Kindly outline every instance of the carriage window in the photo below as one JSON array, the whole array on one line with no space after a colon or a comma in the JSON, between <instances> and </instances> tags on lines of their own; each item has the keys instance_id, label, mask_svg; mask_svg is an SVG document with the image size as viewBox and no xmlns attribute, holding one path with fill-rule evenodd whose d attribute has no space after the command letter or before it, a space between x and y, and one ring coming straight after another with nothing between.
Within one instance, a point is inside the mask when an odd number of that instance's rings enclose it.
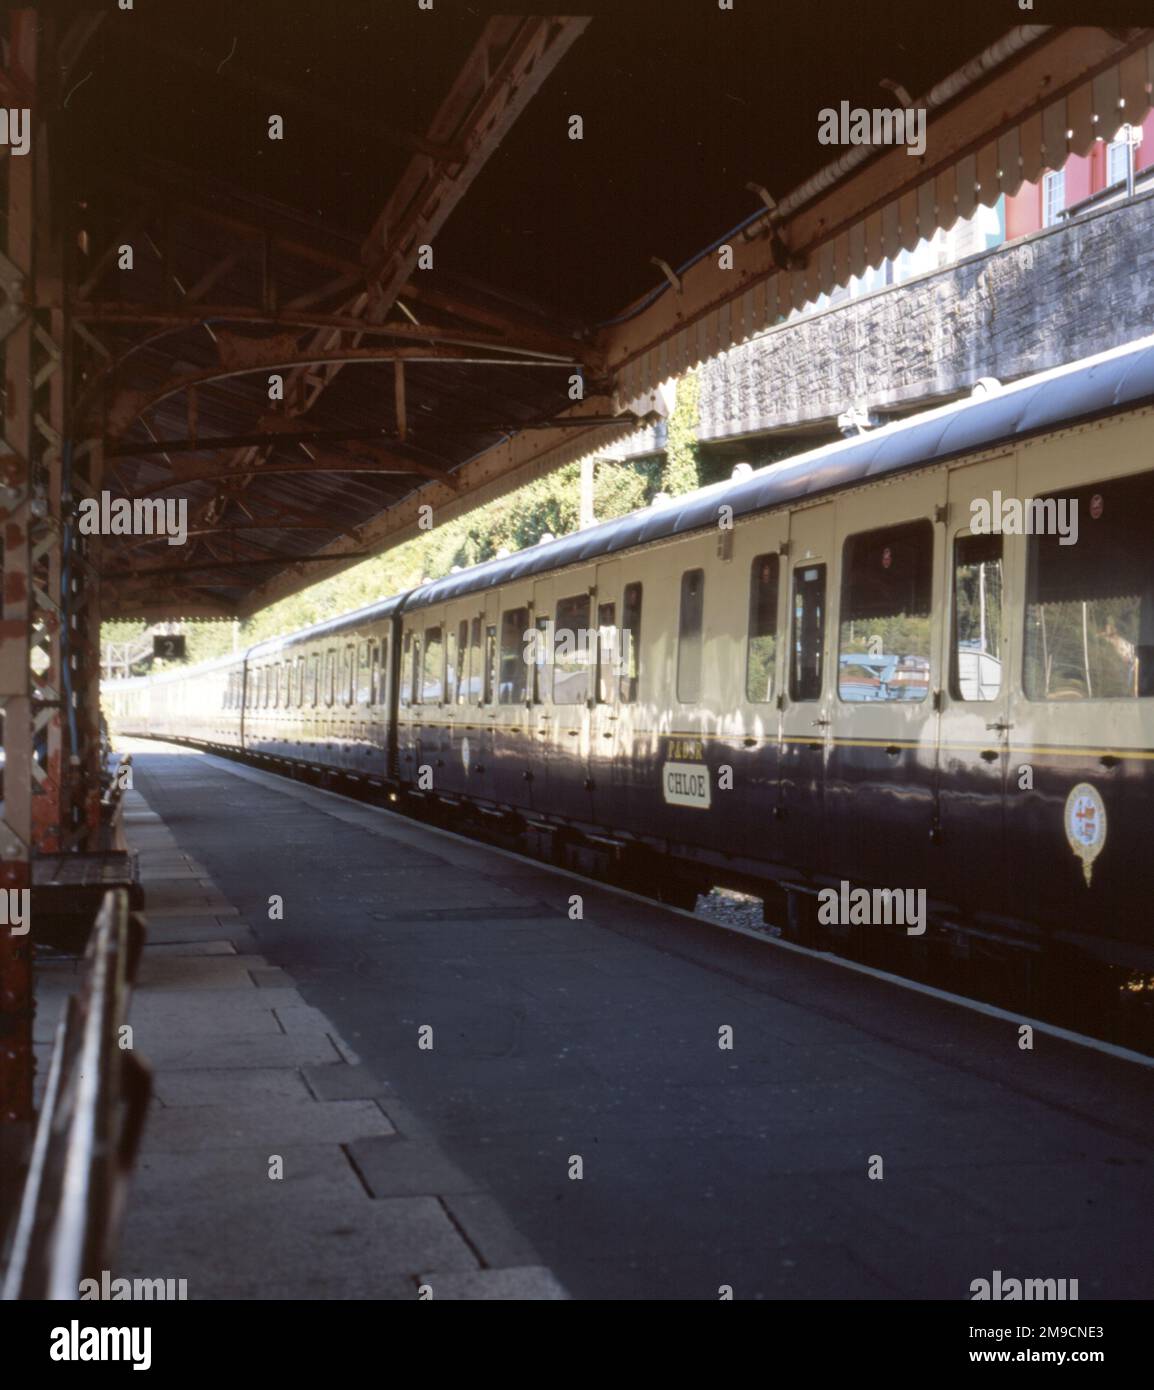
<instances>
[{"instance_id":1,"label":"carriage window","mask_svg":"<svg viewBox=\"0 0 1154 1390\"><path fill-rule=\"evenodd\" d=\"M553 679L549 645L549 619L540 615L536 620L537 643L534 649L535 657L530 664L532 669L532 703L541 704L551 697L552 689L551 683Z\"/></svg>"},{"instance_id":2,"label":"carriage window","mask_svg":"<svg viewBox=\"0 0 1154 1390\"><path fill-rule=\"evenodd\" d=\"M307 703L314 707L319 703L320 679L320 653L312 653L309 659L307 687Z\"/></svg>"},{"instance_id":3,"label":"carriage window","mask_svg":"<svg viewBox=\"0 0 1154 1390\"><path fill-rule=\"evenodd\" d=\"M932 522L924 520L849 536L844 544L837 695L845 702L920 702L928 697L930 685L930 635L934 538Z\"/></svg>"},{"instance_id":4,"label":"carriage window","mask_svg":"<svg viewBox=\"0 0 1154 1390\"><path fill-rule=\"evenodd\" d=\"M346 644L341 683L341 701L347 706L353 705L355 698L355 685L357 672L356 659L356 649L355 644Z\"/></svg>"},{"instance_id":5,"label":"carriage window","mask_svg":"<svg viewBox=\"0 0 1154 1390\"><path fill-rule=\"evenodd\" d=\"M526 699L526 684L527 664L525 659L526 633L529 627L529 615L527 607L505 610L501 617L500 667L498 691L499 704L516 704Z\"/></svg>"},{"instance_id":6,"label":"carriage window","mask_svg":"<svg viewBox=\"0 0 1154 1390\"><path fill-rule=\"evenodd\" d=\"M1003 653L1003 590L1002 537L998 535L964 535L955 540L950 689L953 699L961 701L989 701L997 698L1002 689Z\"/></svg>"},{"instance_id":7,"label":"carriage window","mask_svg":"<svg viewBox=\"0 0 1154 1390\"><path fill-rule=\"evenodd\" d=\"M591 600L587 593L562 599L557 603L553 650L553 686L552 699L555 704L582 704L588 699L590 684L589 635Z\"/></svg>"},{"instance_id":8,"label":"carriage window","mask_svg":"<svg viewBox=\"0 0 1154 1390\"><path fill-rule=\"evenodd\" d=\"M457 654L456 700L459 705L465 704L467 698L472 698L469 683L469 621L463 618L458 625ZM474 629L479 628L478 621L473 619Z\"/></svg>"},{"instance_id":9,"label":"carriage window","mask_svg":"<svg viewBox=\"0 0 1154 1390\"><path fill-rule=\"evenodd\" d=\"M456 694L458 669L457 656L457 641L456 634L451 624L445 624L445 681L444 702L449 705L456 703Z\"/></svg>"},{"instance_id":10,"label":"carriage window","mask_svg":"<svg viewBox=\"0 0 1154 1390\"><path fill-rule=\"evenodd\" d=\"M493 702L496 683L497 663L497 630L495 625L486 625L486 637L484 679L484 703L489 705Z\"/></svg>"},{"instance_id":11,"label":"carriage window","mask_svg":"<svg viewBox=\"0 0 1154 1390\"><path fill-rule=\"evenodd\" d=\"M370 705L376 705L382 702L382 643L374 639L369 643L370 651L370 682L369 701Z\"/></svg>"},{"instance_id":12,"label":"carriage window","mask_svg":"<svg viewBox=\"0 0 1154 1390\"><path fill-rule=\"evenodd\" d=\"M695 702L700 698L703 627L704 572L700 569L683 572L681 583L680 611L677 662L677 699L685 704Z\"/></svg>"},{"instance_id":13,"label":"carriage window","mask_svg":"<svg viewBox=\"0 0 1154 1390\"><path fill-rule=\"evenodd\" d=\"M746 699L753 703L765 703L773 700L776 651L776 632L779 578L779 557L773 553L755 557L751 565L747 648Z\"/></svg>"},{"instance_id":14,"label":"carriage window","mask_svg":"<svg viewBox=\"0 0 1154 1390\"><path fill-rule=\"evenodd\" d=\"M363 640L358 647L358 663L356 693L356 703L361 706L366 706L371 702L372 683L372 655L376 644L370 640Z\"/></svg>"},{"instance_id":15,"label":"carriage window","mask_svg":"<svg viewBox=\"0 0 1154 1390\"><path fill-rule=\"evenodd\" d=\"M326 653L325 664L325 679L324 692L326 705L331 706L335 702L336 676L339 654L336 650L331 649Z\"/></svg>"},{"instance_id":16,"label":"carriage window","mask_svg":"<svg viewBox=\"0 0 1154 1390\"><path fill-rule=\"evenodd\" d=\"M485 666L482 647L482 622L479 617L471 620L470 635L469 685L468 690L470 701L480 704L488 698L488 688L484 677Z\"/></svg>"},{"instance_id":17,"label":"carriage window","mask_svg":"<svg viewBox=\"0 0 1154 1390\"><path fill-rule=\"evenodd\" d=\"M792 638L790 657L790 698L795 702L813 701L821 698L823 677L826 565L798 566L794 571Z\"/></svg>"},{"instance_id":18,"label":"carriage window","mask_svg":"<svg viewBox=\"0 0 1154 1390\"><path fill-rule=\"evenodd\" d=\"M441 626L425 629L423 672L420 697L422 704L438 704L442 700L443 692L444 669L443 664L444 656Z\"/></svg>"},{"instance_id":19,"label":"carriage window","mask_svg":"<svg viewBox=\"0 0 1154 1390\"><path fill-rule=\"evenodd\" d=\"M1023 678L1026 696L1032 700L1057 701L1148 698L1154 695L1154 547L1151 543L1154 508L1154 474L1147 473L1032 500L1024 523L1029 533Z\"/></svg>"},{"instance_id":20,"label":"carriage window","mask_svg":"<svg viewBox=\"0 0 1154 1390\"><path fill-rule=\"evenodd\" d=\"M620 636L616 624L616 606L613 602L598 605L597 699L599 703L611 703L614 695L614 682L623 669L619 651Z\"/></svg>"},{"instance_id":21,"label":"carriage window","mask_svg":"<svg viewBox=\"0 0 1154 1390\"><path fill-rule=\"evenodd\" d=\"M634 703L638 697L642 600L642 585L638 581L626 585L624 591L619 660L621 664L619 695L622 703Z\"/></svg>"},{"instance_id":22,"label":"carriage window","mask_svg":"<svg viewBox=\"0 0 1154 1390\"><path fill-rule=\"evenodd\" d=\"M411 645L411 663L409 677L409 702L414 705L419 703L420 680L422 668L421 649L421 636L415 632L410 634L412 640Z\"/></svg>"}]
</instances>

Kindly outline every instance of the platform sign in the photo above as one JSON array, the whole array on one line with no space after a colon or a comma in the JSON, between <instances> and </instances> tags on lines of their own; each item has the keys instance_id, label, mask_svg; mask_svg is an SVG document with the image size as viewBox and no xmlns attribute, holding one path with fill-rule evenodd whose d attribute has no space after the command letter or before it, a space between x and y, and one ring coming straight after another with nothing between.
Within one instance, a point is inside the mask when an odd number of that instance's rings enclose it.
<instances>
[{"instance_id":1,"label":"platform sign","mask_svg":"<svg viewBox=\"0 0 1154 1390\"><path fill-rule=\"evenodd\" d=\"M153 634L153 659L182 660L186 658L186 636L182 634Z\"/></svg>"}]
</instances>

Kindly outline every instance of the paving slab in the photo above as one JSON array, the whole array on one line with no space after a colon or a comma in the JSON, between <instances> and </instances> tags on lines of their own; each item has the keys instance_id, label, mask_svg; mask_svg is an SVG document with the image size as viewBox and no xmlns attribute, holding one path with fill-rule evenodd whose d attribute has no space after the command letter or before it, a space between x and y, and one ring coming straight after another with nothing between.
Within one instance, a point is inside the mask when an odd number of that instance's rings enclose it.
<instances>
[{"instance_id":1,"label":"paving slab","mask_svg":"<svg viewBox=\"0 0 1154 1390\"><path fill-rule=\"evenodd\" d=\"M363 1066L343 1064L331 1065L307 1066L302 1069L302 1075L311 1092L320 1100L355 1099L370 1099L380 1097L390 1093L392 1088Z\"/></svg>"},{"instance_id":2,"label":"paving slab","mask_svg":"<svg viewBox=\"0 0 1154 1390\"><path fill-rule=\"evenodd\" d=\"M189 1297L262 1298L279 1289L273 1296L305 1298L352 1297L376 1298L409 1296L406 1288L389 1277L408 1275L428 1266L447 1271L477 1269L478 1262L435 1197L410 1197L374 1202L364 1197L299 1199L288 1187L279 1203L221 1194L209 1209L202 1204L135 1203L127 1218L117 1274L129 1277L155 1274L161 1263L149 1264L154 1251L163 1251L162 1271L189 1279Z\"/></svg>"},{"instance_id":3,"label":"paving slab","mask_svg":"<svg viewBox=\"0 0 1154 1390\"><path fill-rule=\"evenodd\" d=\"M291 1142L344 1144L361 1138L394 1133L393 1127L379 1106L369 1101L315 1102L303 1087L300 1100L254 1099L243 1092L223 1103L164 1107L149 1117L148 1152L192 1152L206 1148L220 1149L267 1145L270 1152L279 1152L279 1147Z\"/></svg>"}]
</instances>

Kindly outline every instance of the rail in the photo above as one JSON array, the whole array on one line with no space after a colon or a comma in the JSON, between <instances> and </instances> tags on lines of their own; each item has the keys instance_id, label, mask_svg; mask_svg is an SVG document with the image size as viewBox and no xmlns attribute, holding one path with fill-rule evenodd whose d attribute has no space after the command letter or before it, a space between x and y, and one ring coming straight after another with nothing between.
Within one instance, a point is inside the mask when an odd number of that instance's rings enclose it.
<instances>
[{"instance_id":1,"label":"rail","mask_svg":"<svg viewBox=\"0 0 1154 1390\"><path fill-rule=\"evenodd\" d=\"M70 997L56 1034L3 1289L3 1300L30 1299L76 1300L82 1279L99 1277L113 1253L127 1184L151 1090L151 1073L130 1049L122 1048L120 1031L126 1017L129 989L143 945L143 921L129 910L128 891L119 888L106 894L87 950L85 978L79 994Z\"/></svg>"}]
</instances>

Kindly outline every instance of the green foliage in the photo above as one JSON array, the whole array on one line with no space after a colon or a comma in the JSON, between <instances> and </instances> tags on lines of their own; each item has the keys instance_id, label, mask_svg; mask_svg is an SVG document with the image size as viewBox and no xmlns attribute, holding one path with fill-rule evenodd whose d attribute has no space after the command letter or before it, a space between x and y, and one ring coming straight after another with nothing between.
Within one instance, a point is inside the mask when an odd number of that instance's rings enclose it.
<instances>
[{"instance_id":1,"label":"green foliage","mask_svg":"<svg viewBox=\"0 0 1154 1390\"><path fill-rule=\"evenodd\" d=\"M695 491L700 485L700 475L697 436L699 421L699 382L695 373L690 373L677 381L675 407L669 418L664 467L661 480L661 489L672 497Z\"/></svg>"}]
</instances>

